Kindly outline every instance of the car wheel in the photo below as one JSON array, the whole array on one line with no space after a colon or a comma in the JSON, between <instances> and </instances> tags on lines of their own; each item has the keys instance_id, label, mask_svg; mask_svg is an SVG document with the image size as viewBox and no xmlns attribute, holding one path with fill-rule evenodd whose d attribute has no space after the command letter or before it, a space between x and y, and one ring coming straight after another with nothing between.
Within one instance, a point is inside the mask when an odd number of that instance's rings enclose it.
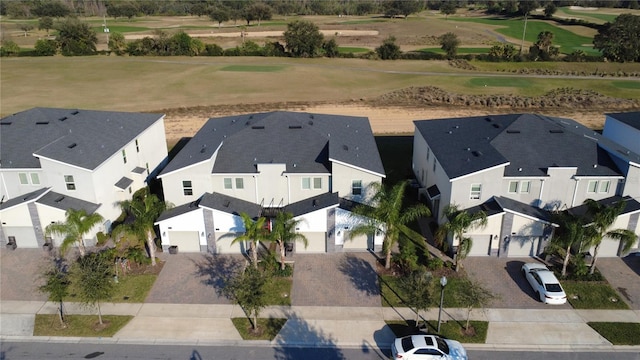
<instances>
[{"instance_id":1,"label":"car wheel","mask_svg":"<svg viewBox=\"0 0 640 360\"><path fill-rule=\"evenodd\" d=\"M526 270L524 269L522 269L522 273L525 278L526 278Z\"/></svg>"},{"instance_id":2,"label":"car wheel","mask_svg":"<svg viewBox=\"0 0 640 360\"><path fill-rule=\"evenodd\" d=\"M543 302L541 298L540 294L537 290L536 292L536 296L539 301Z\"/></svg>"}]
</instances>

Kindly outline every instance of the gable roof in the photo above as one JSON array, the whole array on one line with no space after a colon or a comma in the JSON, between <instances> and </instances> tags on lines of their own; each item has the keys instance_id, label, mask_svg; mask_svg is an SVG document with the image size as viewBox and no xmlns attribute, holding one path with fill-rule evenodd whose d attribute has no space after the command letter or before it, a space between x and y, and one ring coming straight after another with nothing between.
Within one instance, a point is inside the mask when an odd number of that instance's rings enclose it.
<instances>
[{"instance_id":1,"label":"gable roof","mask_svg":"<svg viewBox=\"0 0 640 360\"><path fill-rule=\"evenodd\" d=\"M161 119L165 115L121 112L67 109L45 108L34 108L0 119L0 167L17 169L40 168L38 157L47 158L89 170L93 170L150 126Z\"/></svg>"},{"instance_id":2,"label":"gable roof","mask_svg":"<svg viewBox=\"0 0 640 360\"><path fill-rule=\"evenodd\" d=\"M46 194L36 201L37 203L49 206L63 211L67 211L69 209L81 210L85 210L87 214L92 214L98 210L101 205L93 203L76 198L51 191Z\"/></svg>"},{"instance_id":3,"label":"gable roof","mask_svg":"<svg viewBox=\"0 0 640 360\"><path fill-rule=\"evenodd\" d=\"M624 113L613 113L605 114L610 117L619 121L636 129L640 130L640 112L628 112Z\"/></svg>"},{"instance_id":4,"label":"gable roof","mask_svg":"<svg viewBox=\"0 0 640 360\"><path fill-rule=\"evenodd\" d=\"M283 211L291 213L294 217L306 214L315 211L328 208L334 206L339 206L340 200L337 193L325 193L320 195L310 198L299 201L288 205L283 208Z\"/></svg>"},{"instance_id":5,"label":"gable roof","mask_svg":"<svg viewBox=\"0 0 640 360\"><path fill-rule=\"evenodd\" d=\"M243 212L247 214L252 218L255 219L261 216L262 207L260 205L218 193L205 193L202 197L199 203L199 206L232 214L238 216Z\"/></svg>"},{"instance_id":6,"label":"gable roof","mask_svg":"<svg viewBox=\"0 0 640 360\"><path fill-rule=\"evenodd\" d=\"M14 197L3 202L0 202L0 211L5 210L18 205L25 203L33 202L37 200L47 192L50 191L50 188L41 188L34 191L20 196Z\"/></svg>"},{"instance_id":7,"label":"gable roof","mask_svg":"<svg viewBox=\"0 0 640 360\"><path fill-rule=\"evenodd\" d=\"M628 214L638 212L640 212L640 202L631 197L627 196L623 197L619 196L614 196L607 198L596 201L600 204L607 207L617 203L621 201L625 201L625 206L620 215ZM588 214L588 207L585 203L567 210L565 210L569 213L577 217L581 217L590 218Z\"/></svg>"},{"instance_id":8,"label":"gable roof","mask_svg":"<svg viewBox=\"0 0 640 360\"><path fill-rule=\"evenodd\" d=\"M288 173L330 173L330 161L336 161L384 176L384 170L368 119L364 117L356 117L279 111L264 113L248 114L209 119L204 125L165 168L159 176L211 159L215 151L219 149L212 172L217 173L253 173L257 171L256 164L284 164Z\"/></svg>"},{"instance_id":9,"label":"gable roof","mask_svg":"<svg viewBox=\"0 0 640 360\"><path fill-rule=\"evenodd\" d=\"M534 114L510 114L447 119L415 121L416 130L425 140L450 179L453 179L492 167L505 166L504 176L546 176L548 167L577 167L577 176L622 176L621 172L614 163L608 152L621 147L597 133L570 119L557 118Z\"/></svg>"}]
</instances>

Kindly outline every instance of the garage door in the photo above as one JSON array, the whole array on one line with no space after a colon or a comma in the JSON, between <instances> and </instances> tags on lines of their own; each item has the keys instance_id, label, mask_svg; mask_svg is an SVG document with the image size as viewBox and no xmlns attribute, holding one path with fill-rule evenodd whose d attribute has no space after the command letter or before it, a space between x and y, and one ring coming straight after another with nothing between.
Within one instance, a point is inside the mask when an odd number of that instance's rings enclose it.
<instances>
[{"instance_id":1,"label":"garage door","mask_svg":"<svg viewBox=\"0 0 640 360\"><path fill-rule=\"evenodd\" d=\"M601 243L598 252L598 257L617 257L620 244L620 242L618 241L607 238L604 238ZM590 252L593 254L593 251Z\"/></svg>"},{"instance_id":2,"label":"garage door","mask_svg":"<svg viewBox=\"0 0 640 360\"><path fill-rule=\"evenodd\" d=\"M246 253L247 248L248 244L244 242L238 242L234 244L231 244L236 238L242 235L242 233L216 233L216 253L221 254L239 254Z\"/></svg>"},{"instance_id":3,"label":"garage door","mask_svg":"<svg viewBox=\"0 0 640 360\"><path fill-rule=\"evenodd\" d=\"M35 233L34 228L30 227L4 227L3 230L7 241L10 236L14 237L18 248L39 248L37 241Z\"/></svg>"},{"instance_id":4,"label":"garage door","mask_svg":"<svg viewBox=\"0 0 640 360\"><path fill-rule=\"evenodd\" d=\"M372 236L362 235L356 236L350 239L350 233L345 231L344 236L344 243L343 250L358 250L365 251L370 248L369 243L373 242L368 239Z\"/></svg>"},{"instance_id":5,"label":"garage door","mask_svg":"<svg viewBox=\"0 0 640 360\"><path fill-rule=\"evenodd\" d=\"M304 243L298 240L295 244L295 249L296 253L326 253L326 232L307 232L302 234L308 239L308 245L305 249Z\"/></svg>"},{"instance_id":6,"label":"garage door","mask_svg":"<svg viewBox=\"0 0 640 360\"><path fill-rule=\"evenodd\" d=\"M508 257L524 257L535 256L539 254L537 254L539 241L539 237L515 236L511 236L509 244Z\"/></svg>"},{"instance_id":7,"label":"garage door","mask_svg":"<svg viewBox=\"0 0 640 360\"><path fill-rule=\"evenodd\" d=\"M171 245L178 245L178 252L200 252L199 235L197 231L169 231L169 241Z\"/></svg>"},{"instance_id":8,"label":"garage door","mask_svg":"<svg viewBox=\"0 0 640 360\"><path fill-rule=\"evenodd\" d=\"M468 235L472 240L472 246L468 255L469 256L488 256L490 252L491 235Z\"/></svg>"}]
</instances>

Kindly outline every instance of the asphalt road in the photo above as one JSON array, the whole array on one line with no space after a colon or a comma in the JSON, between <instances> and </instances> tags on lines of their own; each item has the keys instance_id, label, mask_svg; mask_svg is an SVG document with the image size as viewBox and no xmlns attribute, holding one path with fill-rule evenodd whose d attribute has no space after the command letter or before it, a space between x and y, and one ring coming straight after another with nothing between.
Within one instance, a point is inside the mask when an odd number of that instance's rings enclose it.
<instances>
[{"instance_id":1,"label":"asphalt road","mask_svg":"<svg viewBox=\"0 0 640 360\"><path fill-rule=\"evenodd\" d=\"M0 346L0 360L38 360L42 359L53 360L63 359L132 360L154 360L158 359L185 360L220 360L224 359L233 360L237 359L256 360L270 359L287 360L301 359L308 360L321 360L344 359L354 360L389 359L389 354L372 350L368 347L343 349L337 348L313 348L257 346L195 346L173 345L134 345L112 344L82 344L39 342L3 342ZM541 359L570 360L580 359L585 360L639 360L640 356L637 351L623 352L568 352L538 351L512 351L470 350L468 354L470 359L479 360L491 359L496 360L537 360Z\"/></svg>"}]
</instances>

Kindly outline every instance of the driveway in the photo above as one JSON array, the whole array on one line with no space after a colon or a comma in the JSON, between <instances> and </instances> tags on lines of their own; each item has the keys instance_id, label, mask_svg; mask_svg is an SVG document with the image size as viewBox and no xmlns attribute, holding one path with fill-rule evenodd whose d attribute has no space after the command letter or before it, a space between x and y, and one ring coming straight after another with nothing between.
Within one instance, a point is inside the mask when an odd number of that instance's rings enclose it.
<instances>
[{"instance_id":1,"label":"driveway","mask_svg":"<svg viewBox=\"0 0 640 360\"><path fill-rule=\"evenodd\" d=\"M493 308L536 309L572 309L568 303L563 305L546 305L537 300L534 292L529 284L522 274L521 269L522 265L526 262L535 262L536 260L532 258L507 258L485 257L469 257L464 260L463 266L470 278L482 283L488 289L497 296L488 307Z\"/></svg>"},{"instance_id":2,"label":"driveway","mask_svg":"<svg viewBox=\"0 0 640 360\"><path fill-rule=\"evenodd\" d=\"M2 248L0 251L0 300L5 301L13 300L44 301L47 299L47 295L38 291L39 286L43 284L42 274L46 268L50 259L49 254L40 249L23 249L9 250Z\"/></svg>"},{"instance_id":3,"label":"driveway","mask_svg":"<svg viewBox=\"0 0 640 360\"><path fill-rule=\"evenodd\" d=\"M630 306L633 310L640 310L640 255L631 255L624 258L599 258L596 265L598 269L604 276L610 284Z\"/></svg>"}]
</instances>

